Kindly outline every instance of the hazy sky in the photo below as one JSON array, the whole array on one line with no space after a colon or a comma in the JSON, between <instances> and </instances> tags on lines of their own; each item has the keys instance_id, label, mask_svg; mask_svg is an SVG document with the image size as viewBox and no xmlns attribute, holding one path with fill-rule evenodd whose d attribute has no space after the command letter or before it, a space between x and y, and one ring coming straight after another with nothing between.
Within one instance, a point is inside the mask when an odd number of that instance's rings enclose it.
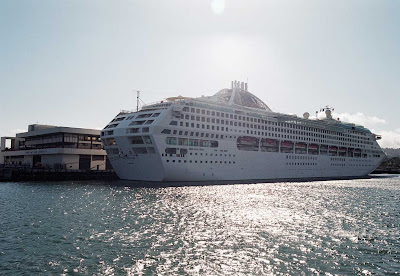
<instances>
[{"instance_id":1,"label":"hazy sky","mask_svg":"<svg viewBox=\"0 0 400 276\"><path fill-rule=\"evenodd\" d=\"M178 95L191 96L210 95L230 85L231 80L249 81L249 90L263 100L275 111L300 115L307 111L311 114L326 104L333 106L341 119L364 124L377 133L384 135L382 146L400 147L400 1L370 0L314 1L190 0L108 0L43 0L37 1L1 0L0 8L0 137L27 129L28 124L36 123L95 128L102 128L122 109L135 109L135 94L132 90L142 90L141 99L147 103Z\"/></svg>"}]
</instances>

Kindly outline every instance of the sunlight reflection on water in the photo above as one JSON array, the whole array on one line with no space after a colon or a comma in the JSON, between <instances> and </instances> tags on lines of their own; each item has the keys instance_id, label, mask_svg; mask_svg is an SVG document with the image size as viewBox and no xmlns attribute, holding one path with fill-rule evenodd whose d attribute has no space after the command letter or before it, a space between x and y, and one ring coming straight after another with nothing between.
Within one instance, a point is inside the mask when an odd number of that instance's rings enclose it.
<instances>
[{"instance_id":1,"label":"sunlight reflection on water","mask_svg":"<svg viewBox=\"0 0 400 276\"><path fill-rule=\"evenodd\" d=\"M296 274L329 273L348 274L393 273L400 270L399 258L400 242L400 177L382 177L369 179L342 181L248 184L152 188L125 187L126 182L104 183L0 183L0 205L2 212L0 216L0 274L28 273L89 274L228 274Z\"/></svg>"}]
</instances>

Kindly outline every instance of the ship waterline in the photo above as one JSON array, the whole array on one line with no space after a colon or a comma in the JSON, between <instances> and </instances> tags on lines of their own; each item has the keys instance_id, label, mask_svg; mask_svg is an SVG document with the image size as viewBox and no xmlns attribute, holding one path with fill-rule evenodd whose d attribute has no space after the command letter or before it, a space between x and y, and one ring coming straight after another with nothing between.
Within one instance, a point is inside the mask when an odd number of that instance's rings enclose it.
<instances>
[{"instance_id":1,"label":"ship waterline","mask_svg":"<svg viewBox=\"0 0 400 276\"><path fill-rule=\"evenodd\" d=\"M101 138L109 158L117 174L121 179L151 181L204 181L294 179L343 178L359 177L367 175L377 167L385 156L377 142L381 138L363 127L333 119L329 107L324 108L327 117L321 120L307 118L307 114L302 118L296 116L274 112L263 102L247 90L247 84L232 82L232 88L220 90L215 96L195 98L177 97L169 98L165 101L145 106L138 112L121 112L101 131Z\"/></svg>"}]
</instances>

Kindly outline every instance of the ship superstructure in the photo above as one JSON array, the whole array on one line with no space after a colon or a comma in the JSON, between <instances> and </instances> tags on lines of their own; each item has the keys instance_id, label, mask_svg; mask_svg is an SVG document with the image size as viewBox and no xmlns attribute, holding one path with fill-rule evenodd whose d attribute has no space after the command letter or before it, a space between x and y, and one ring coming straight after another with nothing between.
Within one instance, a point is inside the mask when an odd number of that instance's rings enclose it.
<instances>
[{"instance_id":1,"label":"ship superstructure","mask_svg":"<svg viewBox=\"0 0 400 276\"><path fill-rule=\"evenodd\" d=\"M332 118L330 107L325 108L326 119L309 119L307 113L302 117L274 112L262 101L248 91L247 84L233 81L230 89L224 89L209 97L190 98L181 96L169 98L161 102L144 106L139 112L121 112L101 131L101 137L108 156L116 172L121 179L153 181L204 181L235 180L304 179L360 177L367 175L377 167L385 156L377 142L381 138L362 126L343 122Z\"/></svg>"}]
</instances>

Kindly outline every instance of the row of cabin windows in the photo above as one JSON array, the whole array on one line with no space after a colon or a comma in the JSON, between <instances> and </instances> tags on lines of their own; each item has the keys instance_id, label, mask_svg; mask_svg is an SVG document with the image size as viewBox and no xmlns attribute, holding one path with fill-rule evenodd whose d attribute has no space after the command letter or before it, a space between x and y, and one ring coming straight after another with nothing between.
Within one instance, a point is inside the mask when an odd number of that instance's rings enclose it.
<instances>
[{"instance_id":1,"label":"row of cabin windows","mask_svg":"<svg viewBox=\"0 0 400 276\"><path fill-rule=\"evenodd\" d=\"M296 159L303 160L317 160L317 157L303 156L294 156L288 155L287 154L286 159L293 159L298 160Z\"/></svg>"},{"instance_id":2,"label":"row of cabin windows","mask_svg":"<svg viewBox=\"0 0 400 276\"><path fill-rule=\"evenodd\" d=\"M147 113L145 114L141 114L137 115L137 118L136 119L142 118L157 117L161 114L159 113Z\"/></svg>"},{"instance_id":3,"label":"row of cabin windows","mask_svg":"<svg viewBox=\"0 0 400 276\"><path fill-rule=\"evenodd\" d=\"M129 152L129 154L155 154L155 148L153 147L132 147L132 148ZM122 155L125 153L117 148L108 148L110 149L105 149L107 154L110 155Z\"/></svg>"},{"instance_id":4,"label":"row of cabin windows","mask_svg":"<svg viewBox=\"0 0 400 276\"><path fill-rule=\"evenodd\" d=\"M200 128L204 129L220 131L224 131L228 132L229 131L228 127L223 127L211 125L200 124L190 123L190 125L187 121L185 125L187 127L195 128ZM170 125L177 126L177 122L175 121L171 121ZM184 126L183 122L180 122L180 126Z\"/></svg>"},{"instance_id":5,"label":"row of cabin windows","mask_svg":"<svg viewBox=\"0 0 400 276\"><path fill-rule=\"evenodd\" d=\"M149 131L149 127L144 127L140 128L127 128L126 130L126 134L139 133L148 133Z\"/></svg>"},{"instance_id":6,"label":"row of cabin windows","mask_svg":"<svg viewBox=\"0 0 400 276\"><path fill-rule=\"evenodd\" d=\"M299 163L287 162L286 165L293 165L308 166L315 166L318 164L316 163Z\"/></svg>"},{"instance_id":7,"label":"row of cabin windows","mask_svg":"<svg viewBox=\"0 0 400 276\"><path fill-rule=\"evenodd\" d=\"M155 154L155 150L154 147L133 147L129 153L132 154Z\"/></svg>"},{"instance_id":8,"label":"row of cabin windows","mask_svg":"<svg viewBox=\"0 0 400 276\"><path fill-rule=\"evenodd\" d=\"M119 124L111 124L111 123L116 122L118 122L124 120L126 118L126 120L131 120L135 118L136 117L136 119L144 118L157 117L161 114L159 113L149 113L145 114L140 114L136 116L136 115L132 115L127 117L119 117L112 120L108 126L105 128L112 128L117 126ZM149 124L153 122L152 121L148 123L145 124Z\"/></svg>"},{"instance_id":9,"label":"row of cabin windows","mask_svg":"<svg viewBox=\"0 0 400 276\"><path fill-rule=\"evenodd\" d=\"M297 136L278 133L271 133L265 132L265 136L282 138L295 139L305 141L311 141L323 143L327 143L330 142L329 139L335 141L334 137L328 135L308 134L311 136L316 137L323 136L320 138L326 137L326 140L322 139L318 139L314 138ZM230 131L226 126L226 128L212 125L197 124L193 123L186 122L186 127L197 128L220 131ZM264 136L264 132L249 130L247 128L246 133L244 130L243 133L260 135ZM303 135L307 135L307 133L294 131L283 129L282 132L285 133L290 133ZM161 132L165 134L171 134L171 130L165 129ZM351 143L339 142L340 145L350 146ZM179 123L176 121L171 121L170 124L175 126ZM272 132L273 130L280 132L281 130L278 128L272 128ZM180 122L180 126L183 126L184 122ZM343 137L335 140L343 140ZM267 130L271 130L269 126ZM240 129L239 132L243 132ZM267 128L265 126L265 131Z\"/></svg>"},{"instance_id":10,"label":"row of cabin windows","mask_svg":"<svg viewBox=\"0 0 400 276\"><path fill-rule=\"evenodd\" d=\"M153 120L140 120L138 121L132 121L129 125L129 126L136 125L146 125L151 124L155 121Z\"/></svg>"},{"instance_id":11,"label":"row of cabin windows","mask_svg":"<svg viewBox=\"0 0 400 276\"><path fill-rule=\"evenodd\" d=\"M152 144L152 140L151 140L150 136L131 136L133 137L128 137L130 144ZM115 138L107 138L103 139L104 146L110 146L117 145Z\"/></svg>"},{"instance_id":12,"label":"row of cabin windows","mask_svg":"<svg viewBox=\"0 0 400 276\"><path fill-rule=\"evenodd\" d=\"M229 157L235 157L235 154L225 154L219 153L221 154L216 153L212 153L194 152L190 152L189 155L193 155L198 156L196 155L203 156L216 156L224 157L222 156ZM168 155L172 156L172 154L177 154L178 150L180 155L186 155L188 153L187 149L171 148L166 148L165 151L165 156L169 156ZM160 154L163 156L164 156L164 154ZM183 157L185 156L181 156Z\"/></svg>"},{"instance_id":13,"label":"row of cabin windows","mask_svg":"<svg viewBox=\"0 0 400 276\"><path fill-rule=\"evenodd\" d=\"M214 164L235 164L235 161L207 161L199 160L201 161L195 160L183 160L177 159L179 160L172 159L171 162L176 163L174 162L181 163L202 163L209 164L207 163ZM167 158L166 162L170 162L169 158L168 160Z\"/></svg>"},{"instance_id":14,"label":"row of cabin windows","mask_svg":"<svg viewBox=\"0 0 400 276\"><path fill-rule=\"evenodd\" d=\"M222 135L215 134L204 133L194 132L190 132L190 136L202 137L206 137L207 139L210 135L212 139L213 137L222 139L225 137ZM311 139L307 138L283 135L277 134L272 134L272 137L281 138L295 139L299 140L312 141ZM189 131L181 131L173 130L173 134L176 135L180 135L187 136L189 135ZM160 133L167 134L171 134L172 131L169 129L165 129ZM268 148L267 150L262 147L261 146L262 151L275 152L279 151ZM322 155L328 155L324 150L322 147L320 151ZM281 152L288 153L292 152L290 151L285 149L281 149ZM324 142L321 140L313 139L315 143L316 142ZM301 150L297 150L296 154L297 153L305 154ZM311 150L309 154L318 154ZM253 134L253 132L251 131L247 131L247 134ZM259 131L257 135L264 135L264 132L260 133ZM232 138L232 136L225 136L228 137ZM245 148L246 151L246 147L242 147L241 149ZM233 136L234 139L237 136ZM257 134L256 131L254 134ZM267 136L267 132L265 135Z\"/></svg>"},{"instance_id":15,"label":"row of cabin windows","mask_svg":"<svg viewBox=\"0 0 400 276\"><path fill-rule=\"evenodd\" d=\"M169 145L176 145L187 146L202 147L206 147L217 148L218 146L218 141L212 140L191 139L185 138L170 137L166 137L166 144Z\"/></svg>"},{"instance_id":16,"label":"row of cabin windows","mask_svg":"<svg viewBox=\"0 0 400 276\"><path fill-rule=\"evenodd\" d=\"M138 145L143 144L152 144L152 140L151 140L150 136L131 136L133 137L128 137L129 140L131 144L134 144Z\"/></svg>"},{"instance_id":17,"label":"row of cabin windows","mask_svg":"<svg viewBox=\"0 0 400 276\"><path fill-rule=\"evenodd\" d=\"M241 121L246 121L260 123L273 125L278 126L287 127L318 132L339 135L342 133L338 132L310 127L298 125L287 123L281 123L269 121L257 118L234 114L215 111L206 110L197 108L190 108L190 113L200 114L205 115L216 117L224 118L228 118ZM365 136L365 133L353 130L344 130L347 132L353 133ZM183 107L183 111L189 112L189 107Z\"/></svg>"},{"instance_id":18,"label":"row of cabin windows","mask_svg":"<svg viewBox=\"0 0 400 276\"><path fill-rule=\"evenodd\" d=\"M296 125L284 123L278 123L269 121L263 121L271 125L274 123L277 125L288 128L274 127L263 125L254 124L237 121L230 121L228 120L205 117L201 116L189 115L188 114L184 115L182 113L182 119L201 122L214 123L218 124L243 127L257 129L286 133L315 137L323 138L327 139L345 141L351 143L359 143L368 144L372 145L374 143L369 142L370 138L357 136L348 134L344 134L339 132L330 131ZM178 121L171 121L169 125L178 125ZM186 127L189 127L189 123L186 121ZM180 122L180 126L183 126L183 122ZM194 123L191 123L191 127L194 127ZM298 131L300 130L307 130L305 131ZM297 130L291 130L293 129L299 129ZM214 126L211 127L214 129Z\"/></svg>"},{"instance_id":19,"label":"row of cabin windows","mask_svg":"<svg viewBox=\"0 0 400 276\"><path fill-rule=\"evenodd\" d=\"M224 135L217 134L211 133L201 133L197 132L181 131L173 130L173 132L169 129L165 129L160 133L165 134L169 134L180 135L189 136L193 137L193 136L197 137L214 138L219 139L223 139L224 137Z\"/></svg>"}]
</instances>

